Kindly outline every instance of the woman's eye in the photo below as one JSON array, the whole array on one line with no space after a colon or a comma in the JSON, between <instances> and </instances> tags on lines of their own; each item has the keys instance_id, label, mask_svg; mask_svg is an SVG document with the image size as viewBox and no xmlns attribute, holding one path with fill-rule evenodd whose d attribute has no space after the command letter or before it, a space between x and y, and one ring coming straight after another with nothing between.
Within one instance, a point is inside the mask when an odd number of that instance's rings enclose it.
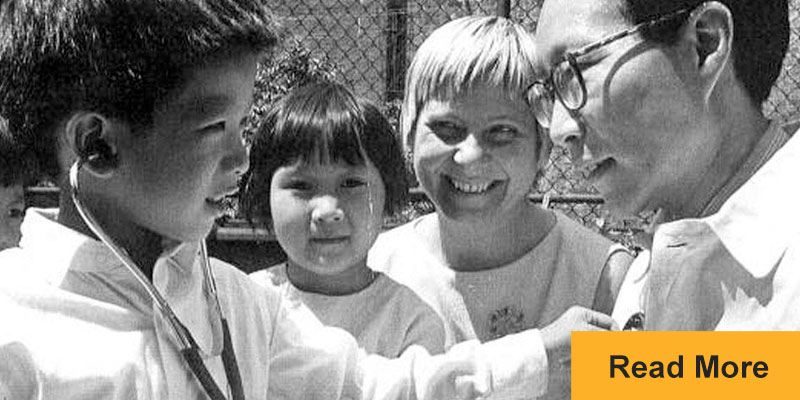
<instances>
[{"instance_id":1,"label":"woman's eye","mask_svg":"<svg viewBox=\"0 0 800 400\"><path fill-rule=\"evenodd\" d=\"M345 179L342 183L342 187L347 188L355 188L364 186L368 183L363 179L357 178L347 178L349 179Z\"/></svg>"},{"instance_id":2,"label":"woman's eye","mask_svg":"<svg viewBox=\"0 0 800 400\"><path fill-rule=\"evenodd\" d=\"M498 126L491 129L488 136L490 141L497 144L503 144L511 142L515 140L519 136L519 132L516 128L509 126Z\"/></svg>"},{"instance_id":3,"label":"woman's eye","mask_svg":"<svg viewBox=\"0 0 800 400\"><path fill-rule=\"evenodd\" d=\"M451 122L441 121L433 122L428 124L428 128L439 138L446 143L451 143L460 141L466 134L466 129L463 127Z\"/></svg>"}]
</instances>

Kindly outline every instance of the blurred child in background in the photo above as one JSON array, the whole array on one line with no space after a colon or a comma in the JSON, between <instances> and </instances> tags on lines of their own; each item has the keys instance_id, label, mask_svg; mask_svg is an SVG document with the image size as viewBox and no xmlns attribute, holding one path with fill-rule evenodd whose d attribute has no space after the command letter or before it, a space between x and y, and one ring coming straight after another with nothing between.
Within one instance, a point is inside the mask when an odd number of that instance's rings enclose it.
<instances>
[{"instance_id":1,"label":"blurred child in background","mask_svg":"<svg viewBox=\"0 0 800 400\"><path fill-rule=\"evenodd\" d=\"M8 129L7 121L0 116L0 251L9 248L17 246L21 236L20 229L25 210L24 187L34 175L31 164L19 145L15 143Z\"/></svg>"}]
</instances>

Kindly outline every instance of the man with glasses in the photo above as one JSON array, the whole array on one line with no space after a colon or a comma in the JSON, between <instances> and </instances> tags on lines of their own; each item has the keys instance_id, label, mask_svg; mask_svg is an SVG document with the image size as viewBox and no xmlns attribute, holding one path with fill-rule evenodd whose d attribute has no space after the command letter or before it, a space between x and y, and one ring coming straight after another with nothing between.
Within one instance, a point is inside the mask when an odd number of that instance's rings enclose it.
<instances>
[{"instance_id":1,"label":"man with glasses","mask_svg":"<svg viewBox=\"0 0 800 400\"><path fill-rule=\"evenodd\" d=\"M800 168L800 138L790 138L778 124L764 117L761 107L779 73L789 38L788 6L786 0L745 1L639 0L545 0L537 29L538 70L544 78L528 87L528 100L539 122L549 129L553 142L568 148L574 161L617 213L627 216L657 210L652 241L632 266L619 297L614 317L629 327L640 321L647 330L767 330L800 329L800 286L800 215L792 207L800 202L794 181Z\"/></svg>"}]
</instances>

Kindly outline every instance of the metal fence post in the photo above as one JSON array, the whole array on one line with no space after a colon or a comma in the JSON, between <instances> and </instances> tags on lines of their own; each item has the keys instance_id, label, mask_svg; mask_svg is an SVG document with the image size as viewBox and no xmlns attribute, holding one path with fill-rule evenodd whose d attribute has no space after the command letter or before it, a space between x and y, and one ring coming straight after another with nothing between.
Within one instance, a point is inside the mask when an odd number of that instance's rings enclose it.
<instances>
[{"instance_id":1,"label":"metal fence post","mask_svg":"<svg viewBox=\"0 0 800 400\"><path fill-rule=\"evenodd\" d=\"M510 18L510 11L511 9L510 0L497 0L497 5L496 14L497 16L506 18Z\"/></svg>"},{"instance_id":2,"label":"metal fence post","mask_svg":"<svg viewBox=\"0 0 800 400\"><path fill-rule=\"evenodd\" d=\"M407 0L387 0L386 54L385 83L385 94L387 102L403 98L404 80L406 68L407 17L408 11Z\"/></svg>"}]
</instances>

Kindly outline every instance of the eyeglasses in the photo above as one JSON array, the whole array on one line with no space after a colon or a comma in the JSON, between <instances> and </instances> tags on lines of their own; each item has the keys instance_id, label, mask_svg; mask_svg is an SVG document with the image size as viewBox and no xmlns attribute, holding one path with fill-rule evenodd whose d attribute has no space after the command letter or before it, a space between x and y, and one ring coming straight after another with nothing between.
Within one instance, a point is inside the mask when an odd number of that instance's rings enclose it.
<instances>
[{"instance_id":1,"label":"eyeglasses","mask_svg":"<svg viewBox=\"0 0 800 400\"><path fill-rule=\"evenodd\" d=\"M549 79L536 81L529 86L526 91L526 98L534 113L537 120L542 127L549 129L556 97L566 109L573 112L579 110L586 104L587 94L584 80L576 59L613 42L657 25L677 18L689 13L692 9L682 9L657 18L637 24L623 31L610 35L576 50L567 52L562 56L562 60L551 70Z\"/></svg>"}]
</instances>

